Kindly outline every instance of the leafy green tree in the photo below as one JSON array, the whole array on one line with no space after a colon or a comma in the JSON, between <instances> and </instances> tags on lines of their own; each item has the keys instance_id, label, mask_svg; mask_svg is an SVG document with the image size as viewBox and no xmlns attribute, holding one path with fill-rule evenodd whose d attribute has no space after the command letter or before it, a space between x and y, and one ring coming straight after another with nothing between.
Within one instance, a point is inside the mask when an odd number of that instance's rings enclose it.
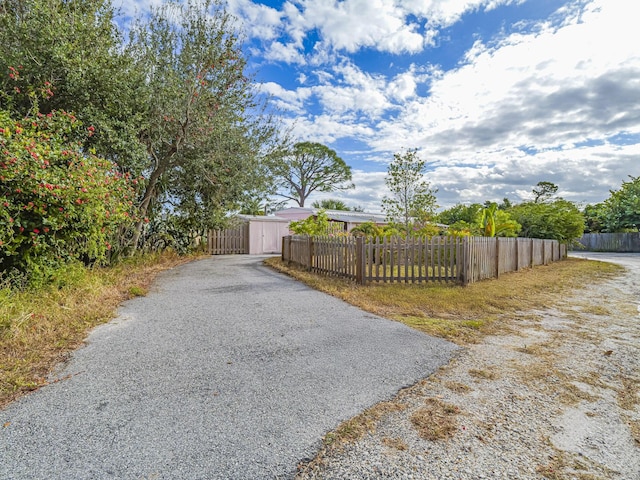
<instances>
[{"instance_id":1,"label":"leafy green tree","mask_svg":"<svg viewBox=\"0 0 640 480\"><path fill-rule=\"evenodd\" d=\"M222 221L227 211L240 208L245 191L262 187L270 178L265 160L278 148L277 127L272 118L264 113L264 105L245 74L246 60L237 34L221 0L207 0L203 2L167 3L134 25L126 51L135 61L136 68L146 74L145 96L151 101L142 122L141 137L147 152L147 180L139 207L141 216L163 213L168 202L186 229L207 229ZM138 222L132 243L135 247L145 224Z\"/></svg>"},{"instance_id":2,"label":"leafy green tree","mask_svg":"<svg viewBox=\"0 0 640 480\"><path fill-rule=\"evenodd\" d=\"M607 230L606 221L607 210L604 203L597 203L599 204L588 205L584 208L583 213L585 220L585 233L599 233Z\"/></svg>"},{"instance_id":3,"label":"leafy green tree","mask_svg":"<svg viewBox=\"0 0 640 480\"><path fill-rule=\"evenodd\" d=\"M291 150L272 168L280 189L278 195L297 202L300 207L304 207L306 199L312 192L329 192L353 188L351 169L338 155L335 151L319 143L307 142L301 142L295 144Z\"/></svg>"},{"instance_id":4,"label":"leafy green tree","mask_svg":"<svg viewBox=\"0 0 640 480\"><path fill-rule=\"evenodd\" d=\"M294 233L300 235L326 235L329 233L330 225L329 218L324 210L320 210L315 216L310 216L303 220L290 222L289 229Z\"/></svg>"},{"instance_id":5,"label":"leafy green tree","mask_svg":"<svg viewBox=\"0 0 640 480\"><path fill-rule=\"evenodd\" d=\"M0 108L8 110L14 118L21 118L38 111L46 115L55 110L73 112L84 125L95 127L94 135L74 138L83 142L85 150L95 149L97 155L117 162L122 171L128 171L137 176L145 168L146 151L139 139L139 128L146 103L153 100L142 92L145 78L144 72L135 69L132 59L122 48L122 40L114 19L114 11L109 0L0 0Z\"/></svg>"},{"instance_id":6,"label":"leafy green tree","mask_svg":"<svg viewBox=\"0 0 640 480\"><path fill-rule=\"evenodd\" d=\"M476 220L479 213L483 207L479 203L474 203L469 205L459 204L442 211L437 216L437 221L446 225L452 225L460 222L464 222L469 225L473 224Z\"/></svg>"},{"instance_id":7,"label":"leafy green tree","mask_svg":"<svg viewBox=\"0 0 640 480\"><path fill-rule=\"evenodd\" d=\"M542 181L537 183L536 187L532 190L534 197L534 203L539 203L548 201L556 194L558 190L558 186L551 182L546 181Z\"/></svg>"},{"instance_id":8,"label":"leafy green tree","mask_svg":"<svg viewBox=\"0 0 640 480\"><path fill-rule=\"evenodd\" d=\"M321 201L317 201L313 202L312 207L316 208L328 210L349 211L351 210L343 201L335 199L325 199Z\"/></svg>"},{"instance_id":9,"label":"leafy green tree","mask_svg":"<svg viewBox=\"0 0 640 480\"><path fill-rule=\"evenodd\" d=\"M544 203L530 202L515 205L509 212L514 220L521 224L522 228L519 236L530 238L555 239L565 243L570 243L580 238L584 231L584 216L574 203L563 199L557 199L553 201Z\"/></svg>"},{"instance_id":10,"label":"leafy green tree","mask_svg":"<svg viewBox=\"0 0 640 480\"><path fill-rule=\"evenodd\" d=\"M411 234L413 228L419 229L423 227L433 219L435 215L437 190L431 189L430 185L424 178L424 174L426 162L417 155L417 150L408 150L403 153L394 153L394 159L390 164L385 182L390 194L383 198L382 206L390 222L395 225L407 235Z\"/></svg>"},{"instance_id":11,"label":"leafy green tree","mask_svg":"<svg viewBox=\"0 0 640 480\"><path fill-rule=\"evenodd\" d=\"M636 231L640 228L640 177L635 177L629 176L630 180L623 182L620 190L611 191L610 197L604 201L605 213L605 223L607 232Z\"/></svg>"},{"instance_id":12,"label":"leafy green tree","mask_svg":"<svg viewBox=\"0 0 640 480\"><path fill-rule=\"evenodd\" d=\"M132 211L135 195L134 185L137 181L119 173L112 162L88 153L76 142L69 139L91 134L93 130L82 128L74 115L63 112L54 112L17 121L11 119L6 111L0 111L0 271L25 273L31 282L45 282L55 269L71 261L82 261L86 263L106 263L110 251L117 246L119 231L133 221Z\"/></svg>"}]
</instances>

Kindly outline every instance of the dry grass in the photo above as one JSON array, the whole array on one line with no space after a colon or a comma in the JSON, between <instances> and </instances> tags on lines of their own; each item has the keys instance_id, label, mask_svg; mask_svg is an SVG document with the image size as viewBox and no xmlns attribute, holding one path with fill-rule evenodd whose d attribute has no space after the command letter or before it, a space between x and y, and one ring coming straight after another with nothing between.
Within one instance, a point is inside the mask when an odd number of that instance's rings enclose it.
<instances>
[{"instance_id":1,"label":"dry grass","mask_svg":"<svg viewBox=\"0 0 640 480\"><path fill-rule=\"evenodd\" d=\"M633 411L640 402L640 387L638 382L626 376L621 375L620 379L622 383L622 388L618 392L618 403L620 407L626 410Z\"/></svg>"},{"instance_id":2,"label":"dry grass","mask_svg":"<svg viewBox=\"0 0 640 480\"><path fill-rule=\"evenodd\" d=\"M144 295L149 285L158 273L194 258L181 257L171 253L137 258L108 269L97 269L89 270L78 268L66 273L64 286L47 288L36 291L18 291L0 287L0 408L24 394L47 383L46 378L56 364L66 359L70 351L81 345L90 329L113 318L117 307L121 302L134 296Z\"/></svg>"},{"instance_id":3,"label":"dry grass","mask_svg":"<svg viewBox=\"0 0 640 480\"><path fill-rule=\"evenodd\" d=\"M441 440L449 438L457 431L457 426L456 417L459 412L459 408L453 405L444 402L436 398L427 398L425 402L425 406L418 409L411 415L410 419L421 438L432 441Z\"/></svg>"},{"instance_id":4,"label":"dry grass","mask_svg":"<svg viewBox=\"0 0 640 480\"><path fill-rule=\"evenodd\" d=\"M487 280L466 286L442 283L434 283L414 285L396 284L375 284L359 286L347 280L313 274L303 270L285 265L278 256L267 260L267 264L319 290L333 295L370 312L402 322L426 333L448 339L460 344L476 343L483 335L499 332L505 326L502 320L506 314L513 316L524 310L547 308L559 302L572 289L612 277L622 271L622 267L613 264L572 258L568 260L504 275L498 279Z\"/></svg>"},{"instance_id":5,"label":"dry grass","mask_svg":"<svg viewBox=\"0 0 640 480\"><path fill-rule=\"evenodd\" d=\"M468 372L470 375L476 378L486 380L496 380L498 377L497 373L491 369L470 369Z\"/></svg>"},{"instance_id":6,"label":"dry grass","mask_svg":"<svg viewBox=\"0 0 640 480\"><path fill-rule=\"evenodd\" d=\"M401 451L405 451L409 448L407 443L403 440L399 438L384 437L381 442L386 446L393 449Z\"/></svg>"},{"instance_id":7,"label":"dry grass","mask_svg":"<svg viewBox=\"0 0 640 480\"><path fill-rule=\"evenodd\" d=\"M467 385L460 382L454 381L448 381L444 383L445 387L454 392L460 394L471 392L473 389Z\"/></svg>"},{"instance_id":8,"label":"dry grass","mask_svg":"<svg viewBox=\"0 0 640 480\"><path fill-rule=\"evenodd\" d=\"M324 437L323 442L325 446L339 447L345 443L351 442L357 440L367 433L373 432L378 421L384 416L391 413L405 410L407 407L402 403L390 401L391 402L382 402L366 410L355 417L344 422L334 431L329 433Z\"/></svg>"}]
</instances>

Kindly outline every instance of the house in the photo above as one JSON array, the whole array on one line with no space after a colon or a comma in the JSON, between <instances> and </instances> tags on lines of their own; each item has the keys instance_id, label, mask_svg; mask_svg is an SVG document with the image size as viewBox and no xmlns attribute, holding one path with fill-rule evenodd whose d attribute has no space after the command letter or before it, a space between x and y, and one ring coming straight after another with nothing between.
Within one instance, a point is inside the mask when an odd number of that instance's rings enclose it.
<instances>
[{"instance_id":1,"label":"house","mask_svg":"<svg viewBox=\"0 0 640 480\"><path fill-rule=\"evenodd\" d=\"M329 210L324 210L330 222L341 222L343 226L342 230L348 232L355 227L366 222L371 222L380 226L388 224L385 214L368 213L351 211ZM275 212L276 217L285 218L294 221L303 220L311 216L316 216L321 209L300 207L292 207Z\"/></svg>"}]
</instances>

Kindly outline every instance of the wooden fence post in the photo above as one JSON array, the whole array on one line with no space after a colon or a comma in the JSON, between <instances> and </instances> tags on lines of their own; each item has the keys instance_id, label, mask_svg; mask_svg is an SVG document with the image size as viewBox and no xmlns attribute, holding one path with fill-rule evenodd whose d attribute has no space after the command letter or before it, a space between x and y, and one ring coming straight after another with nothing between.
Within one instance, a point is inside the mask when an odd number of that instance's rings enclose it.
<instances>
[{"instance_id":1,"label":"wooden fence post","mask_svg":"<svg viewBox=\"0 0 640 480\"><path fill-rule=\"evenodd\" d=\"M307 237L308 258L308 271L312 271L313 265L313 238L310 236Z\"/></svg>"},{"instance_id":2,"label":"wooden fence post","mask_svg":"<svg viewBox=\"0 0 640 480\"><path fill-rule=\"evenodd\" d=\"M365 285L365 260L364 241L364 237L358 236L356 239L356 283L361 285Z\"/></svg>"},{"instance_id":3,"label":"wooden fence post","mask_svg":"<svg viewBox=\"0 0 640 480\"><path fill-rule=\"evenodd\" d=\"M516 272L519 271L519 239L517 238L515 238L515 248L516 266Z\"/></svg>"},{"instance_id":4,"label":"wooden fence post","mask_svg":"<svg viewBox=\"0 0 640 480\"><path fill-rule=\"evenodd\" d=\"M496 278L499 278L500 274L500 246L499 237L495 237L496 243L496 256L495 260L496 266Z\"/></svg>"}]
</instances>

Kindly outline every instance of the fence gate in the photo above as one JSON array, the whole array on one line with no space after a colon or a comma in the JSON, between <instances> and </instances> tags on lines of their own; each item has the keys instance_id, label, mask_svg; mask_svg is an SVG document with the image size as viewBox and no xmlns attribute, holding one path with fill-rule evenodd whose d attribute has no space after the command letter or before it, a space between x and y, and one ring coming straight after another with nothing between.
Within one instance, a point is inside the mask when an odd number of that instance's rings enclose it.
<instances>
[{"instance_id":1,"label":"fence gate","mask_svg":"<svg viewBox=\"0 0 640 480\"><path fill-rule=\"evenodd\" d=\"M236 254L249 254L249 223L247 222L235 227L222 230L210 230L208 236L208 252L213 255Z\"/></svg>"}]
</instances>

